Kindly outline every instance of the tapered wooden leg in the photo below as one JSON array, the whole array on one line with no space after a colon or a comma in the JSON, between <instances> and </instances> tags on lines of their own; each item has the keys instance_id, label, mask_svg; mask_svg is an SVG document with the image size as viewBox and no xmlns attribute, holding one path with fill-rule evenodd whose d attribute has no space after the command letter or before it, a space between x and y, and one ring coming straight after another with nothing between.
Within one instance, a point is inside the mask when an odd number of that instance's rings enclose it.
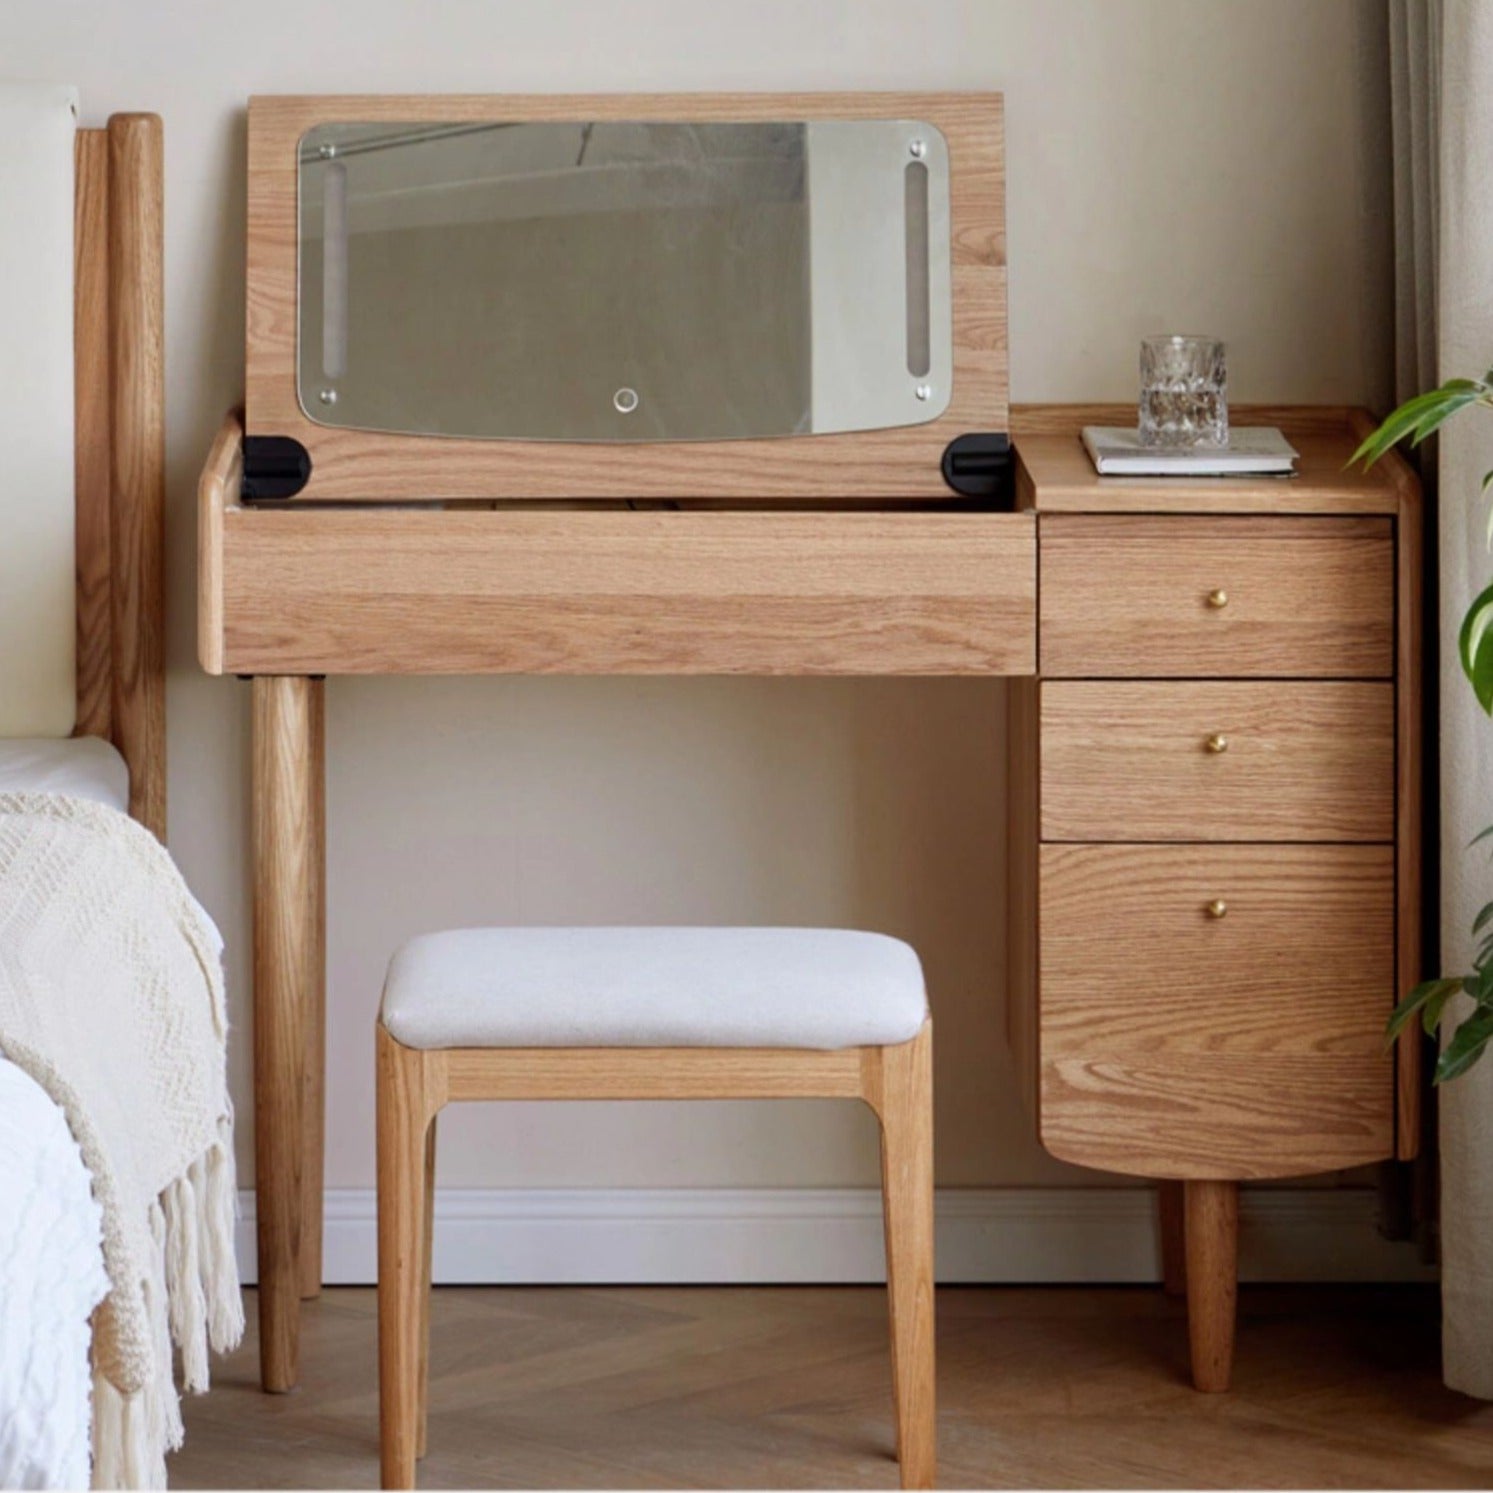
<instances>
[{"instance_id":1,"label":"tapered wooden leg","mask_svg":"<svg viewBox=\"0 0 1493 1493\"><path fill-rule=\"evenodd\" d=\"M897 1442L903 1488L933 1488L936 1471L933 1140L932 1127L932 1034L929 1022L912 1042L880 1051L879 1095L872 1101L881 1121L883 1196Z\"/></svg>"},{"instance_id":2,"label":"tapered wooden leg","mask_svg":"<svg viewBox=\"0 0 1493 1493\"><path fill-rule=\"evenodd\" d=\"M428 1444L428 1426L431 1296L433 1265L433 1231L437 1120L432 1117L426 1135L423 1178L424 1192L424 1230L421 1272L421 1304L417 1457L425 1457Z\"/></svg>"},{"instance_id":3,"label":"tapered wooden leg","mask_svg":"<svg viewBox=\"0 0 1493 1493\"><path fill-rule=\"evenodd\" d=\"M1164 1292L1169 1296L1180 1296L1185 1293L1186 1283L1184 1196L1184 1183L1174 1180L1164 1180L1158 1183L1158 1206L1163 1282Z\"/></svg>"},{"instance_id":4,"label":"tapered wooden leg","mask_svg":"<svg viewBox=\"0 0 1493 1493\"><path fill-rule=\"evenodd\" d=\"M282 1393L295 1385L298 1371L304 1093L303 1067L316 940L312 913L316 822L313 786L314 727L310 680L300 677L259 677L253 681L252 824L254 879L254 1005L255 1135L261 1375L265 1390Z\"/></svg>"},{"instance_id":5,"label":"tapered wooden leg","mask_svg":"<svg viewBox=\"0 0 1493 1493\"><path fill-rule=\"evenodd\" d=\"M302 1185L300 1258L300 1294L303 1300L318 1296L322 1285L325 1130L326 921L325 880L325 688L322 679L310 679L311 745L309 762L312 834L310 852L311 946L305 1005L306 1027L303 1063L304 1080Z\"/></svg>"},{"instance_id":6,"label":"tapered wooden leg","mask_svg":"<svg viewBox=\"0 0 1493 1493\"><path fill-rule=\"evenodd\" d=\"M1224 1392L1229 1386L1232 1366L1237 1298L1238 1185L1234 1181L1187 1181L1184 1185L1186 1252L1186 1284L1193 1379L1196 1389L1205 1392Z\"/></svg>"},{"instance_id":7,"label":"tapered wooden leg","mask_svg":"<svg viewBox=\"0 0 1493 1493\"><path fill-rule=\"evenodd\" d=\"M382 1487L386 1489L413 1489L419 1439L422 1303L426 1290L424 1278L427 1129L429 1112L426 1105L423 1054L395 1043L380 1024L376 1033L378 1272L378 1321Z\"/></svg>"}]
</instances>

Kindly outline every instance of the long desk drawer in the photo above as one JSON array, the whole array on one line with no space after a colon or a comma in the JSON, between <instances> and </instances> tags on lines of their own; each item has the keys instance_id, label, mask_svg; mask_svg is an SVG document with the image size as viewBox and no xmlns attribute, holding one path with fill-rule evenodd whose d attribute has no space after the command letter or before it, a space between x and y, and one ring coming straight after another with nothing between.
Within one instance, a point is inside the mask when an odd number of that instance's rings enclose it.
<instances>
[{"instance_id":1,"label":"long desk drawer","mask_svg":"<svg viewBox=\"0 0 1493 1493\"><path fill-rule=\"evenodd\" d=\"M1048 681L1041 690L1041 836L1048 841L1255 841L1388 842L1394 837L1394 692L1388 683Z\"/></svg>"},{"instance_id":2,"label":"long desk drawer","mask_svg":"<svg viewBox=\"0 0 1493 1493\"><path fill-rule=\"evenodd\" d=\"M1095 516L1042 517L1041 672L1052 677L1183 677L1388 678L1392 673L1394 587L1392 523L1378 518Z\"/></svg>"},{"instance_id":3,"label":"long desk drawer","mask_svg":"<svg viewBox=\"0 0 1493 1493\"><path fill-rule=\"evenodd\" d=\"M1040 1051L1043 1143L1064 1159L1144 1175L1286 1175L1381 1159L1392 1147L1392 1076L1382 1028L1395 998L1394 852L1387 846L1046 845L1040 851L1042 1013Z\"/></svg>"},{"instance_id":4,"label":"long desk drawer","mask_svg":"<svg viewBox=\"0 0 1493 1493\"><path fill-rule=\"evenodd\" d=\"M1033 674L1036 666L1036 520L1031 514L898 511L740 511L499 508L481 511L226 508L209 517L201 622L203 663L213 673L539 673L947 675Z\"/></svg>"}]
</instances>

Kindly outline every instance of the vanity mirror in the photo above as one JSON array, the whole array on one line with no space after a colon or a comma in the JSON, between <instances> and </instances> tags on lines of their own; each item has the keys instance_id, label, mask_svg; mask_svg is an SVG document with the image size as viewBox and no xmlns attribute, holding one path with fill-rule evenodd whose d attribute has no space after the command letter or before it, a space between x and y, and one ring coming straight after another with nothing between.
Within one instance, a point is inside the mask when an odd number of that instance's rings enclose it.
<instances>
[{"instance_id":1,"label":"vanity mirror","mask_svg":"<svg viewBox=\"0 0 1493 1493\"><path fill-rule=\"evenodd\" d=\"M940 465L951 440L1006 430L1004 251L1000 98L988 95L754 96L737 97L258 99L251 101L246 496L331 499L593 497L950 498Z\"/></svg>"}]
</instances>

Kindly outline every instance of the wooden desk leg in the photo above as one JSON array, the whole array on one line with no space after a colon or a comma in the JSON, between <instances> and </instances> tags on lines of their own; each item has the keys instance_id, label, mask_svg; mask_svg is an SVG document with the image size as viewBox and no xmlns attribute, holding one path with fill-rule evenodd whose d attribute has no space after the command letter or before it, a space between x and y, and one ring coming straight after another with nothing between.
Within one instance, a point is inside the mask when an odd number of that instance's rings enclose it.
<instances>
[{"instance_id":1,"label":"wooden desk leg","mask_svg":"<svg viewBox=\"0 0 1493 1493\"><path fill-rule=\"evenodd\" d=\"M322 678L309 679L311 724L310 783L312 834L310 861L312 941L305 1002L306 1029L303 1066L304 1071L302 1189L300 1249L300 1294L303 1300L318 1297L322 1286L325 1132L326 928L325 875L325 688Z\"/></svg>"},{"instance_id":2,"label":"wooden desk leg","mask_svg":"<svg viewBox=\"0 0 1493 1493\"><path fill-rule=\"evenodd\" d=\"M1202 1180L1184 1183L1188 1320L1194 1386L1201 1392L1222 1392L1229 1388L1233 1355L1237 1299L1238 1185L1231 1181Z\"/></svg>"},{"instance_id":3,"label":"wooden desk leg","mask_svg":"<svg viewBox=\"0 0 1493 1493\"><path fill-rule=\"evenodd\" d=\"M266 1391L283 1392L295 1386L298 1370L304 1088L303 1065L315 948L314 881L316 812L313 793L314 713L310 679L274 675L253 680L254 1029L256 1174L261 1379Z\"/></svg>"},{"instance_id":4,"label":"wooden desk leg","mask_svg":"<svg viewBox=\"0 0 1493 1493\"><path fill-rule=\"evenodd\" d=\"M1164 1293L1169 1296L1180 1296L1185 1293L1186 1285L1184 1198L1184 1183L1174 1180L1163 1180L1158 1183L1158 1207Z\"/></svg>"}]
</instances>

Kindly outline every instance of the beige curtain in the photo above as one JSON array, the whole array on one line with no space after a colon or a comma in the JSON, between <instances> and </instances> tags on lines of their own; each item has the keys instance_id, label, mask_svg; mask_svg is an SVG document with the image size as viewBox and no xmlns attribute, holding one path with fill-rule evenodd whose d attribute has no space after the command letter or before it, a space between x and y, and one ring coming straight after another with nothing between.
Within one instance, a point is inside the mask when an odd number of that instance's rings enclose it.
<instances>
[{"instance_id":1,"label":"beige curtain","mask_svg":"<svg viewBox=\"0 0 1493 1493\"><path fill-rule=\"evenodd\" d=\"M1493 5L1487 0L1391 0L1399 353L1397 373L1401 398L1447 377L1480 374L1493 366ZM1457 664L1456 637L1467 603L1493 576L1481 476L1493 466L1493 415L1476 412L1444 428L1438 454L1440 623L1441 962L1448 971L1470 967L1472 917L1493 895L1493 863L1484 847L1469 853L1468 841L1493 818L1493 723L1480 714ZM1440 1093L1441 1221L1445 1376L1449 1386L1493 1400L1493 1061L1492 1056Z\"/></svg>"}]
</instances>

